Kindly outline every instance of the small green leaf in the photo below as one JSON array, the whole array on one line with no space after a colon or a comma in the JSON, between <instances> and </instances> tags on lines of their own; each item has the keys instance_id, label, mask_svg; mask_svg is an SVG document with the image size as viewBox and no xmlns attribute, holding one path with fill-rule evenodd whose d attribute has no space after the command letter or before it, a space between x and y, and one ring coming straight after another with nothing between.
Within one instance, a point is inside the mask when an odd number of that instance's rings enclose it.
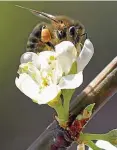
<instances>
[{"instance_id":1,"label":"small green leaf","mask_svg":"<svg viewBox=\"0 0 117 150\"><path fill-rule=\"evenodd\" d=\"M83 119L83 115L81 114L79 114L76 118L76 120L82 120Z\"/></svg>"},{"instance_id":2,"label":"small green leaf","mask_svg":"<svg viewBox=\"0 0 117 150\"><path fill-rule=\"evenodd\" d=\"M87 111L92 113L92 111L94 107L95 103L88 105L85 109L86 111L87 109Z\"/></svg>"},{"instance_id":3,"label":"small green leaf","mask_svg":"<svg viewBox=\"0 0 117 150\"><path fill-rule=\"evenodd\" d=\"M95 103L88 105L83 111L83 113L78 115L76 118L78 120L87 119L85 118L90 118L92 114L92 111L94 107Z\"/></svg>"}]
</instances>

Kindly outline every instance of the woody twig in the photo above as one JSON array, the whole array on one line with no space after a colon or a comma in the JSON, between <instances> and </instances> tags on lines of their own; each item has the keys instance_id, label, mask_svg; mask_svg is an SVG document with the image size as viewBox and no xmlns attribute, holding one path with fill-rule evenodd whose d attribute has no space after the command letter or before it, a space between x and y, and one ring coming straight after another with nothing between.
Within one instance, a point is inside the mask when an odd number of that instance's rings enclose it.
<instances>
[{"instance_id":1,"label":"woody twig","mask_svg":"<svg viewBox=\"0 0 117 150\"><path fill-rule=\"evenodd\" d=\"M73 101L73 102L70 107L70 112L72 119L73 122L75 118L88 104L95 103L94 111L90 121L94 116L108 101L117 91L117 57L115 57L110 64L105 67L102 71L81 93L77 96L75 98ZM52 130L57 124L57 122L55 120L38 138L27 150L49 150L49 145L51 144L50 139L54 138L53 137L53 130ZM73 142L69 143L72 144L72 143ZM62 149L63 150L67 148Z\"/></svg>"}]
</instances>

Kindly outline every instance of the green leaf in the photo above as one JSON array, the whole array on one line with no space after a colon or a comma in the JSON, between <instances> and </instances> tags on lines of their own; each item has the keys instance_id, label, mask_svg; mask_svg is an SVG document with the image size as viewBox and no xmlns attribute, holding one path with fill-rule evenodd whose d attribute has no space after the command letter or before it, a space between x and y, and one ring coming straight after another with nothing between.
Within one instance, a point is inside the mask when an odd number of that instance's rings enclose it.
<instances>
[{"instance_id":1,"label":"green leaf","mask_svg":"<svg viewBox=\"0 0 117 150\"><path fill-rule=\"evenodd\" d=\"M90 118L92 114L92 111L94 107L95 103L88 105L83 111L83 113L78 115L76 118L77 120L81 120L86 118Z\"/></svg>"},{"instance_id":2,"label":"green leaf","mask_svg":"<svg viewBox=\"0 0 117 150\"><path fill-rule=\"evenodd\" d=\"M105 134L96 134L84 133L80 133L80 138L79 136L80 141L84 142L85 141L99 140L103 140L108 142L114 146L117 147L117 129L114 129Z\"/></svg>"},{"instance_id":3,"label":"green leaf","mask_svg":"<svg viewBox=\"0 0 117 150\"><path fill-rule=\"evenodd\" d=\"M95 103L89 105L84 109L86 110L90 113L92 113L92 111L94 107Z\"/></svg>"},{"instance_id":4,"label":"green leaf","mask_svg":"<svg viewBox=\"0 0 117 150\"><path fill-rule=\"evenodd\" d=\"M117 147L117 129L114 129L110 131L106 134L107 140L109 142L114 146Z\"/></svg>"}]
</instances>

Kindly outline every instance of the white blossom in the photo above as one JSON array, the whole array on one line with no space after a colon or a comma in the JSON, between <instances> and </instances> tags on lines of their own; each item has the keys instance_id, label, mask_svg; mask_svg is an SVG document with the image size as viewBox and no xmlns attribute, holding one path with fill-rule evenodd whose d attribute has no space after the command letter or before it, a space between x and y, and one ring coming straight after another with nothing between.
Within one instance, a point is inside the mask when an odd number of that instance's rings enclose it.
<instances>
[{"instance_id":1,"label":"white blossom","mask_svg":"<svg viewBox=\"0 0 117 150\"><path fill-rule=\"evenodd\" d=\"M22 55L20 60L21 64L19 67L19 79L17 76L15 81L16 85L20 90L22 92L27 96L34 100L39 104L45 104L57 98L57 96L61 93L61 89L74 89L78 87L82 84L83 80L83 70L90 60L93 55L94 51L94 49L92 43L87 39L84 44L83 48L78 57L77 54L77 50L73 44L71 42L67 41L62 42L59 44L55 46L55 51L47 51L41 52L38 54L32 53L34 52L27 52ZM77 66L77 72L74 74L70 74L70 71L74 62L76 62Z\"/></svg>"}]
</instances>

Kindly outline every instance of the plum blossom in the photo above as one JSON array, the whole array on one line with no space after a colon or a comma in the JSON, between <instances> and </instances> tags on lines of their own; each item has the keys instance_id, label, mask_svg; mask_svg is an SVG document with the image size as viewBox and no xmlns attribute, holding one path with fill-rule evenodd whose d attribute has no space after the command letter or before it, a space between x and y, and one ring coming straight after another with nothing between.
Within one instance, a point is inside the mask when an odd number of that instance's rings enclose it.
<instances>
[{"instance_id":1,"label":"plum blossom","mask_svg":"<svg viewBox=\"0 0 117 150\"><path fill-rule=\"evenodd\" d=\"M85 42L83 47L78 57L77 54L77 50L73 44L71 42L67 41L62 42L59 44L55 46L55 51L47 51L41 52L38 54L31 52L27 52L22 55L20 61L21 63L19 67L18 74L19 72L19 77L16 77L15 83L18 88L22 92L27 96L33 100L34 100L39 104L45 104L53 100L57 99L60 94L62 89L74 89L78 87L82 84L83 80L83 70L93 56L94 50L92 43L87 39ZM69 72L72 70L73 64L76 64L76 72L72 74Z\"/></svg>"}]
</instances>

